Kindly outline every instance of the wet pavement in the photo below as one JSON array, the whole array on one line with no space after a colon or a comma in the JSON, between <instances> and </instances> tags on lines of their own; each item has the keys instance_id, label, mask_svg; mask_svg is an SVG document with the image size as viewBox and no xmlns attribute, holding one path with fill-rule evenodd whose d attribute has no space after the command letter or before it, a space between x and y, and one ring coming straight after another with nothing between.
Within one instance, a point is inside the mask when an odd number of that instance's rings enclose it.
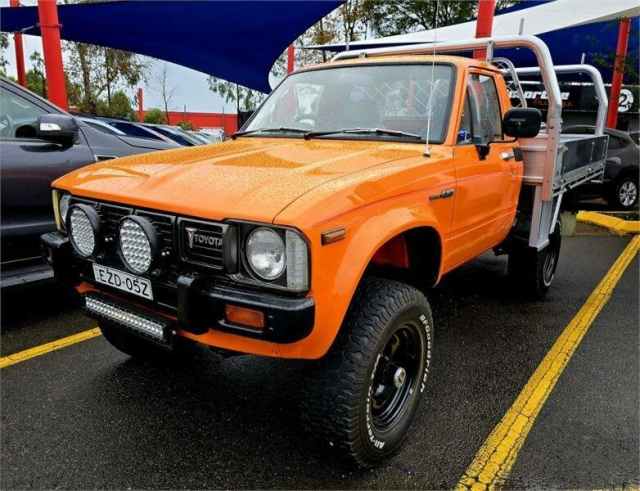
<instances>
[{"instance_id":1,"label":"wet pavement","mask_svg":"<svg viewBox=\"0 0 640 491\"><path fill-rule=\"evenodd\" d=\"M500 420L549 349L627 244L628 238L586 235L565 239L555 284L545 301L532 301L517 294L506 277L506 258L486 255L451 274L430 295L436 325L434 361L425 400L404 450L383 468L355 472L315 445L298 418L304 363L245 356L223 359L205 349L195 349L188 363L162 366L138 362L118 352L100 336L1 370L1 488L120 488L434 489L453 488L494 426ZM612 297L590 329L541 412L512 470L509 487L601 488L640 484L639 443L638 258L626 270ZM95 323L82 315L70 295L50 286L2 293L2 356L94 327Z\"/></svg>"}]
</instances>

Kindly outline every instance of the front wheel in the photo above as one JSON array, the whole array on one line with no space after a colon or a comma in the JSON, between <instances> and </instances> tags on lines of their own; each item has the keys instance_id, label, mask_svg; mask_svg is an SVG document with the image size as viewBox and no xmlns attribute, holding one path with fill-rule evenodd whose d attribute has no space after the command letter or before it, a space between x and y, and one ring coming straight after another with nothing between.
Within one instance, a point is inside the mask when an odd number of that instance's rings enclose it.
<instances>
[{"instance_id":1,"label":"front wheel","mask_svg":"<svg viewBox=\"0 0 640 491\"><path fill-rule=\"evenodd\" d=\"M303 417L313 435L359 467L371 467L387 459L398 451L406 437L426 386L433 344L432 314L426 299L416 288L394 281L368 277L358 289L339 335L329 353L312 368L306 383L303 401Z\"/></svg>"},{"instance_id":2,"label":"front wheel","mask_svg":"<svg viewBox=\"0 0 640 491\"><path fill-rule=\"evenodd\" d=\"M515 249L509 253L508 265L508 272L511 279L514 284L526 293L537 298L544 298L548 291L555 277L555 274L559 260L561 244L560 228L558 224L554 233L550 235L548 245L539 251L531 247L523 247Z\"/></svg>"}]
</instances>

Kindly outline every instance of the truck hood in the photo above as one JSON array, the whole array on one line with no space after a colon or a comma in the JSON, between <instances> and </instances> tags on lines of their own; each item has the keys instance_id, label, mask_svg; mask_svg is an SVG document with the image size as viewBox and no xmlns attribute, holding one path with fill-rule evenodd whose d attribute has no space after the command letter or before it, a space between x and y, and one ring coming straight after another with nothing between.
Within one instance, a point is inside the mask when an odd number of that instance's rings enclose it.
<instances>
[{"instance_id":1,"label":"truck hood","mask_svg":"<svg viewBox=\"0 0 640 491\"><path fill-rule=\"evenodd\" d=\"M77 170L55 181L53 186L79 196L215 220L233 218L269 222L292 201L320 185L375 166L421 154L422 146L415 144L356 141L243 138L221 144L177 149L122 158L91 165Z\"/></svg>"}]
</instances>

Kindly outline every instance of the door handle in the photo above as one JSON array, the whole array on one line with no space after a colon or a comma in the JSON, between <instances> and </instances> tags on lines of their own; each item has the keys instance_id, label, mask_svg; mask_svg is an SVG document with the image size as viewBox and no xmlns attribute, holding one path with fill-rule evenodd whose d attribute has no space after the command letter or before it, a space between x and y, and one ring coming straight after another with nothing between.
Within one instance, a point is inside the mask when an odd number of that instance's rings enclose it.
<instances>
[{"instance_id":1,"label":"door handle","mask_svg":"<svg viewBox=\"0 0 640 491\"><path fill-rule=\"evenodd\" d=\"M430 201L432 201L440 199L446 199L451 197L455 194L455 190L450 188L442 191L438 194L429 196Z\"/></svg>"}]
</instances>

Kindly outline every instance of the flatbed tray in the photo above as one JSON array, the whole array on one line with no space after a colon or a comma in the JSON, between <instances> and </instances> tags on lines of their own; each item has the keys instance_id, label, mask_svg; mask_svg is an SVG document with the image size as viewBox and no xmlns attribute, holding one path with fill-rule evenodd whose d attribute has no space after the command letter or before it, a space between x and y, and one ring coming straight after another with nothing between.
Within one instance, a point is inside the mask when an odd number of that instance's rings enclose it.
<instances>
[{"instance_id":1,"label":"flatbed tray","mask_svg":"<svg viewBox=\"0 0 640 491\"><path fill-rule=\"evenodd\" d=\"M580 185L585 182L601 177L604 172L608 139L607 135L600 136L579 134L561 134L553 175L552 191L554 196ZM545 155L548 135L542 131L536 138L520 140L520 146L523 152L524 162L524 183L530 185L542 185L545 173Z\"/></svg>"}]
</instances>

